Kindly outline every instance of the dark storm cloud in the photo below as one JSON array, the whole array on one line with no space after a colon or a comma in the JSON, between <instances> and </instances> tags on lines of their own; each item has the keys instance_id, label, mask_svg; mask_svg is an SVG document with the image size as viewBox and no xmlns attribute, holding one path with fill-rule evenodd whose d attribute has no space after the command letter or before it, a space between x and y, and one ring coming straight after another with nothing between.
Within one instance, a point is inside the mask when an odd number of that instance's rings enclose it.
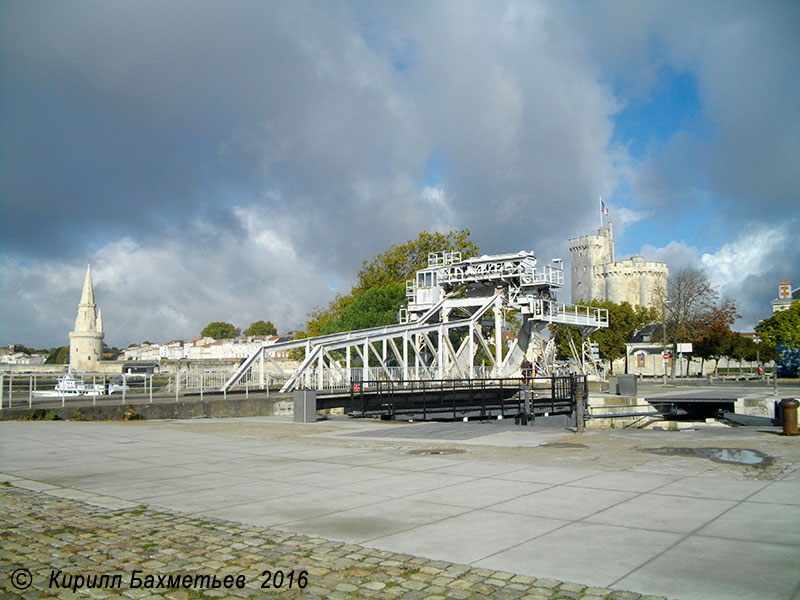
<instances>
[{"instance_id":1,"label":"dark storm cloud","mask_svg":"<svg viewBox=\"0 0 800 600\"><path fill-rule=\"evenodd\" d=\"M238 202L254 202L269 210L290 207L306 213L306 222L319 232L352 193L353 179L385 176L393 169L404 170L422 163L400 133L413 117L392 89L389 69L374 60L353 32L347 13L334 6L196 3L86 3L65 5L37 4L7 6L3 46L3 139L3 196L8 200L3 239L6 250L45 253L73 241L72 231L80 227L96 228L101 239L122 234L141 236L163 232L159 225ZM264 195L274 188L284 193Z\"/></svg>"},{"instance_id":2,"label":"dark storm cloud","mask_svg":"<svg viewBox=\"0 0 800 600\"><path fill-rule=\"evenodd\" d=\"M155 2L3 3L0 7L0 191L3 215L0 233L2 296L13 308L2 327L10 342L61 343L71 325L87 258L92 260L109 335L124 344L144 338L190 337L210 320L273 320L282 330L300 325L307 310L349 287L362 259L426 230L471 227L475 241L489 253L533 249L544 259L566 255L566 239L597 227L597 196L609 197L622 184L634 189L639 208L668 218L671 199L701 188L727 215L748 204L769 202L775 210L757 210L766 219L791 209L797 174L797 78L779 77L796 66L797 43L791 34L792 5L647 3L425 2L401 3ZM614 115L628 102L648 96L664 63L693 72L713 136L678 131L638 164L614 141ZM615 228L619 235L640 216L634 211L618 206ZM746 233L744 225L726 221L730 240ZM652 240L656 252L671 240Z\"/></svg>"}]
</instances>

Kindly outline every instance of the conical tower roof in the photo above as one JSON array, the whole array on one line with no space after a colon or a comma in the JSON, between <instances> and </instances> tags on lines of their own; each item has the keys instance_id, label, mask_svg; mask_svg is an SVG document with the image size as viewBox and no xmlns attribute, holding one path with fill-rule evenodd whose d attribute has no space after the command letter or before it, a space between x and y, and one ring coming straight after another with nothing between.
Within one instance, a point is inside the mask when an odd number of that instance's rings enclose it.
<instances>
[{"instance_id":1,"label":"conical tower roof","mask_svg":"<svg viewBox=\"0 0 800 600\"><path fill-rule=\"evenodd\" d=\"M102 332L102 324L97 322L96 311L96 307L91 276L91 270L90 265L87 265L87 270L75 324L75 329L73 333L78 333L87 332L98 333Z\"/></svg>"},{"instance_id":2,"label":"conical tower roof","mask_svg":"<svg viewBox=\"0 0 800 600\"><path fill-rule=\"evenodd\" d=\"M82 294L80 302L81 305L90 305L94 308L95 302L92 283L91 274L91 269L90 264L87 264L87 270L84 283L83 288Z\"/></svg>"}]
</instances>

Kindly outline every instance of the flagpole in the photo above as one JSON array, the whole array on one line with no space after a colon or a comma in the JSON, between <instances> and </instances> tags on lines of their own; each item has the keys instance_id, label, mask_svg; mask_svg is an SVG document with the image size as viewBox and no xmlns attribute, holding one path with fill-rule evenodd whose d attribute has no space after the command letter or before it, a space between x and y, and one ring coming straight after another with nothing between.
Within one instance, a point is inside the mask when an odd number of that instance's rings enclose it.
<instances>
[{"instance_id":1,"label":"flagpole","mask_svg":"<svg viewBox=\"0 0 800 600\"><path fill-rule=\"evenodd\" d=\"M603 227L603 207L602 198L600 195L599 199L600 203L600 218L601 216L600 222L600 226L601 230Z\"/></svg>"}]
</instances>

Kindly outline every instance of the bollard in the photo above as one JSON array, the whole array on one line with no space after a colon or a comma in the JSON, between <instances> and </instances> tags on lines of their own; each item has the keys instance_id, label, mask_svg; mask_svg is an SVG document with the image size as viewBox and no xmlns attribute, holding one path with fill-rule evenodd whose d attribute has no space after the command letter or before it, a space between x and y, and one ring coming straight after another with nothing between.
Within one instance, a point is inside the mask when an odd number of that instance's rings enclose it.
<instances>
[{"instance_id":1,"label":"bollard","mask_svg":"<svg viewBox=\"0 0 800 600\"><path fill-rule=\"evenodd\" d=\"M779 405L782 411L783 435L790 436L795 436L799 435L798 428L797 410L800 402L792 398L785 398L780 401Z\"/></svg>"}]
</instances>

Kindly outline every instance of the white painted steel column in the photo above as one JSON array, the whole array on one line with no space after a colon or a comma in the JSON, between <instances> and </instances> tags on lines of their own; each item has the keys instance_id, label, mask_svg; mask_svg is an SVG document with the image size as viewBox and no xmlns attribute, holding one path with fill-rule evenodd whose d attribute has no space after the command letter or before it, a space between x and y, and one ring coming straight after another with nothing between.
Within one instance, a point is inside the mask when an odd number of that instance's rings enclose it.
<instances>
[{"instance_id":1,"label":"white painted steel column","mask_svg":"<svg viewBox=\"0 0 800 600\"><path fill-rule=\"evenodd\" d=\"M408 353L409 335L408 331L404 331L403 336L403 353L402 351L403 359L403 378L404 382L408 380L409 376L408 363Z\"/></svg>"},{"instance_id":2,"label":"white painted steel column","mask_svg":"<svg viewBox=\"0 0 800 600\"><path fill-rule=\"evenodd\" d=\"M438 375L438 379L443 379L443 360L444 356L443 347L443 326L441 323L437 331L439 335L437 352L438 356L437 364L438 366L437 371Z\"/></svg>"},{"instance_id":3,"label":"white painted steel column","mask_svg":"<svg viewBox=\"0 0 800 600\"><path fill-rule=\"evenodd\" d=\"M470 364L469 369L469 375L470 379L474 379L475 374L474 371L474 358L475 354L474 341L474 322L470 320L469 327L469 339L468 343L469 361Z\"/></svg>"},{"instance_id":4,"label":"white painted steel column","mask_svg":"<svg viewBox=\"0 0 800 600\"><path fill-rule=\"evenodd\" d=\"M317 361L317 369L318 371L317 376L317 389L322 390L324 387L324 353L321 351Z\"/></svg>"},{"instance_id":5,"label":"white painted steel column","mask_svg":"<svg viewBox=\"0 0 800 600\"><path fill-rule=\"evenodd\" d=\"M351 359L351 346L348 345L346 348L346 375L348 384L352 383Z\"/></svg>"},{"instance_id":6,"label":"white painted steel column","mask_svg":"<svg viewBox=\"0 0 800 600\"><path fill-rule=\"evenodd\" d=\"M363 348L363 357L362 378L362 382L368 381L368 375L369 353L369 339L367 338L364 343Z\"/></svg>"},{"instance_id":7,"label":"white painted steel column","mask_svg":"<svg viewBox=\"0 0 800 600\"><path fill-rule=\"evenodd\" d=\"M260 355L260 386L263 390L265 381L264 370L265 372L264 365L264 353L266 351L262 348Z\"/></svg>"},{"instance_id":8,"label":"white painted steel column","mask_svg":"<svg viewBox=\"0 0 800 600\"><path fill-rule=\"evenodd\" d=\"M305 385L306 389L310 388L311 378L311 365L310 363L305 371L304 375ZM310 341L307 341L305 347L305 358L308 358L311 351Z\"/></svg>"},{"instance_id":9,"label":"white painted steel column","mask_svg":"<svg viewBox=\"0 0 800 600\"><path fill-rule=\"evenodd\" d=\"M419 346L420 342L420 334L416 332L415 337L415 379L419 380L419 354L420 350Z\"/></svg>"},{"instance_id":10,"label":"white painted steel column","mask_svg":"<svg viewBox=\"0 0 800 600\"><path fill-rule=\"evenodd\" d=\"M501 294L497 294L494 304L495 334L495 376L499 378L502 374L501 372L502 364L502 309L503 299Z\"/></svg>"},{"instance_id":11,"label":"white painted steel column","mask_svg":"<svg viewBox=\"0 0 800 600\"><path fill-rule=\"evenodd\" d=\"M4 375L0 375L0 410L4 409L3 408L4 386Z\"/></svg>"}]
</instances>

